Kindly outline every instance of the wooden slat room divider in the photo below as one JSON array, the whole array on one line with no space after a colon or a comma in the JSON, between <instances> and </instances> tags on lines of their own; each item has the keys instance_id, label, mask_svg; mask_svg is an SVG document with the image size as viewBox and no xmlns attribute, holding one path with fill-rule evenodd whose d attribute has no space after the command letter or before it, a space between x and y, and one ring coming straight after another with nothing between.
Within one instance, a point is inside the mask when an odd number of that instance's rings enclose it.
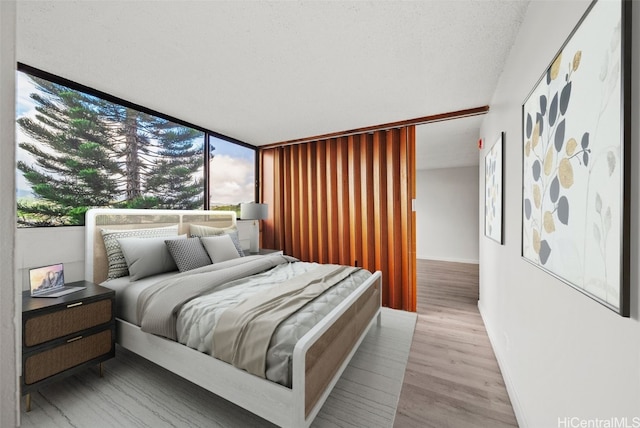
<instances>
[{"instance_id":1,"label":"wooden slat room divider","mask_svg":"<svg viewBox=\"0 0 640 428\"><path fill-rule=\"evenodd\" d=\"M261 174L261 201L269 205L269 218L262 224L262 247L281 249L286 253L305 261L363 266L370 271L381 270L383 275L383 304L391 308L416 311L416 293L415 214L412 210L412 201L415 197L415 126L397 128L279 147L271 147L260 150Z\"/></svg>"}]
</instances>

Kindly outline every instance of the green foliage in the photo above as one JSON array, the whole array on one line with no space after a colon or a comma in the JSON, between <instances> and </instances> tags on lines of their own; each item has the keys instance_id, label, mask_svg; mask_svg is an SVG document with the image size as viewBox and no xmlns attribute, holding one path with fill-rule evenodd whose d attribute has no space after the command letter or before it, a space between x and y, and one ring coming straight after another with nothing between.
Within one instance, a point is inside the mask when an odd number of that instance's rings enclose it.
<instances>
[{"instance_id":1,"label":"green foliage","mask_svg":"<svg viewBox=\"0 0 640 428\"><path fill-rule=\"evenodd\" d=\"M91 207L86 207L82 206L84 207L77 207L73 208L68 211L68 215L70 219L70 223L74 225L84 225L85 223L85 215L86 211Z\"/></svg>"},{"instance_id":2,"label":"green foliage","mask_svg":"<svg viewBox=\"0 0 640 428\"><path fill-rule=\"evenodd\" d=\"M190 209L203 207L203 181L202 174L204 133L163 119L118 105L36 77L30 77L38 89L29 96L35 104L36 116L18 118L17 125L32 141L19 141L19 148L29 153L34 163L19 161L17 167L31 187L35 200L24 199L18 202L18 223L22 226L84 224L84 214L89 207L112 206L135 208L173 208Z\"/></svg>"},{"instance_id":3,"label":"green foliage","mask_svg":"<svg viewBox=\"0 0 640 428\"><path fill-rule=\"evenodd\" d=\"M50 226L57 226L67 224L65 217L65 210L61 207L47 201L36 201L22 198L17 200L17 220L18 226L25 227Z\"/></svg>"},{"instance_id":4,"label":"green foliage","mask_svg":"<svg viewBox=\"0 0 640 428\"><path fill-rule=\"evenodd\" d=\"M112 205L116 208L137 209L150 209L157 208L159 204L159 200L155 197L141 196L136 198L119 202Z\"/></svg>"},{"instance_id":5,"label":"green foliage","mask_svg":"<svg viewBox=\"0 0 640 428\"><path fill-rule=\"evenodd\" d=\"M229 204L227 205L215 205L210 207L211 210L228 211L235 211L238 218L240 217L240 204Z\"/></svg>"}]
</instances>

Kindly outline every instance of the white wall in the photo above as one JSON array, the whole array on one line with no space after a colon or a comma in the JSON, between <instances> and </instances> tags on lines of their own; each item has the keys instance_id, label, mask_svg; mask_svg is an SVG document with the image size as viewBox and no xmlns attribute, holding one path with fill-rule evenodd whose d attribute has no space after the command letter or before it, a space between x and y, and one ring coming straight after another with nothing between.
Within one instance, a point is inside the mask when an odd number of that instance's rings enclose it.
<instances>
[{"instance_id":1,"label":"white wall","mask_svg":"<svg viewBox=\"0 0 640 428\"><path fill-rule=\"evenodd\" d=\"M512 50L491 103L491 110L483 122L481 136L485 138L506 131L505 168L505 246L499 246L480 235L480 309L509 391L520 425L524 427L558 427L558 418L571 417L605 419L615 417L640 418L640 344L638 256L640 233L638 218L640 150L638 146L640 83L637 66L640 53L640 8L634 6L633 24L635 32L633 43L634 56L632 161L635 166L632 171L632 226L631 319L625 319L520 258L521 237L521 105L538 79L589 5L590 0L566 2L531 2L519 36ZM481 161L480 176L484 175L484 166ZM480 155L481 160L486 154L486 148ZM481 181L478 194L483 194Z\"/></svg>"},{"instance_id":2,"label":"white wall","mask_svg":"<svg viewBox=\"0 0 640 428\"><path fill-rule=\"evenodd\" d=\"M467 167L420 170L416 172L416 215L417 219L416 244L417 258L424 259L452 261L468 263L478 263L479 258L478 241L478 166Z\"/></svg>"},{"instance_id":3,"label":"white wall","mask_svg":"<svg viewBox=\"0 0 640 428\"><path fill-rule=\"evenodd\" d=\"M72 226L70 227L33 228L21 228L16 231L15 256L15 262L18 270L17 275L17 280L23 290L29 289L28 269L35 267L57 263L64 263L65 282L71 282L84 279L84 255L85 251L84 236L84 226Z\"/></svg>"},{"instance_id":4,"label":"white wall","mask_svg":"<svg viewBox=\"0 0 640 428\"><path fill-rule=\"evenodd\" d=\"M0 213L0 271L2 275L0 279L0 426L5 427L17 426L19 418L18 407L19 400L18 375L18 333L20 297L14 284L14 241L15 219L15 151L14 133L15 119L15 55L16 23L16 1L0 1L0 171Z\"/></svg>"}]
</instances>

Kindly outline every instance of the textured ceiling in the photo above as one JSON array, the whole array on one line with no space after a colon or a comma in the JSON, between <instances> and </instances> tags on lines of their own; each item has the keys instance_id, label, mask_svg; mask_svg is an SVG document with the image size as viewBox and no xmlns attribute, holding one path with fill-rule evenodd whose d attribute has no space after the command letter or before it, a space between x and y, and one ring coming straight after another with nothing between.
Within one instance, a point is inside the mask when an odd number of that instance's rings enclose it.
<instances>
[{"instance_id":1,"label":"textured ceiling","mask_svg":"<svg viewBox=\"0 0 640 428\"><path fill-rule=\"evenodd\" d=\"M480 106L488 105L528 4L524 1L486 0L388 2L301 2L177 1L18 1L18 61L255 145L265 144ZM476 131L462 132L450 124L442 125L474 144L480 127L476 119L459 121L473 123Z\"/></svg>"},{"instance_id":2,"label":"textured ceiling","mask_svg":"<svg viewBox=\"0 0 640 428\"><path fill-rule=\"evenodd\" d=\"M422 125L416 127L416 169L434 169L478 165L478 145L479 131L484 116L480 115L467 118L445 121Z\"/></svg>"}]
</instances>

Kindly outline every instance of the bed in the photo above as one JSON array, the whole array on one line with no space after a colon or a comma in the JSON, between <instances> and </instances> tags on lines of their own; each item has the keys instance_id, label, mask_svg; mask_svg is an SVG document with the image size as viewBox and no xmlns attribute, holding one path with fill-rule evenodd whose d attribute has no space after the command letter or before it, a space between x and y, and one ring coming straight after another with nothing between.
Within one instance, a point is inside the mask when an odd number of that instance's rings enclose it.
<instances>
[{"instance_id":1,"label":"bed","mask_svg":"<svg viewBox=\"0 0 640 428\"><path fill-rule=\"evenodd\" d=\"M133 302L124 297L128 293L138 296L152 293L135 289L147 287L144 282L155 283L152 287L175 281L183 281L196 286L193 276L176 274L174 279L161 279L172 276L171 272L145 278L126 285L127 278L116 280L106 278L111 271L102 231L129 231L133 234L139 231L169 228L177 229L177 235L187 235L198 227L234 230L238 226L234 212L224 211L136 210L120 209L91 209L86 214L86 249L85 276L87 280L116 288L117 300L116 340L119 345L279 426L286 427L306 427L311 424L374 321L380 324L381 296L381 272L370 273L349 289L348 294L340 296L332 308L325 309L318 321L292 343L286 370L288 381L279 382L255 375L211 356L206 352L181 344L191 339L184 339L185 321L176 322L177 340L143 331L140 319L133 319ZM217 266L274 263L274 271L283 269L290 264L287 256L271 256L263 259L259 256L248 256L241 261L228 260ZM201 267L193 272L211 270L211 267ZM188 313L188 302L180 312ZM226 285L219 289L231 290L236 284L232 288ZM280 371L275 377L283 378ZM303 264L292 263L296 266L307 266ZM299 312L307 310L307 304ZM320 296L329 295L330 290ZM137 302L139 312L141 304Z\"/></svg>"}]
</instances>

